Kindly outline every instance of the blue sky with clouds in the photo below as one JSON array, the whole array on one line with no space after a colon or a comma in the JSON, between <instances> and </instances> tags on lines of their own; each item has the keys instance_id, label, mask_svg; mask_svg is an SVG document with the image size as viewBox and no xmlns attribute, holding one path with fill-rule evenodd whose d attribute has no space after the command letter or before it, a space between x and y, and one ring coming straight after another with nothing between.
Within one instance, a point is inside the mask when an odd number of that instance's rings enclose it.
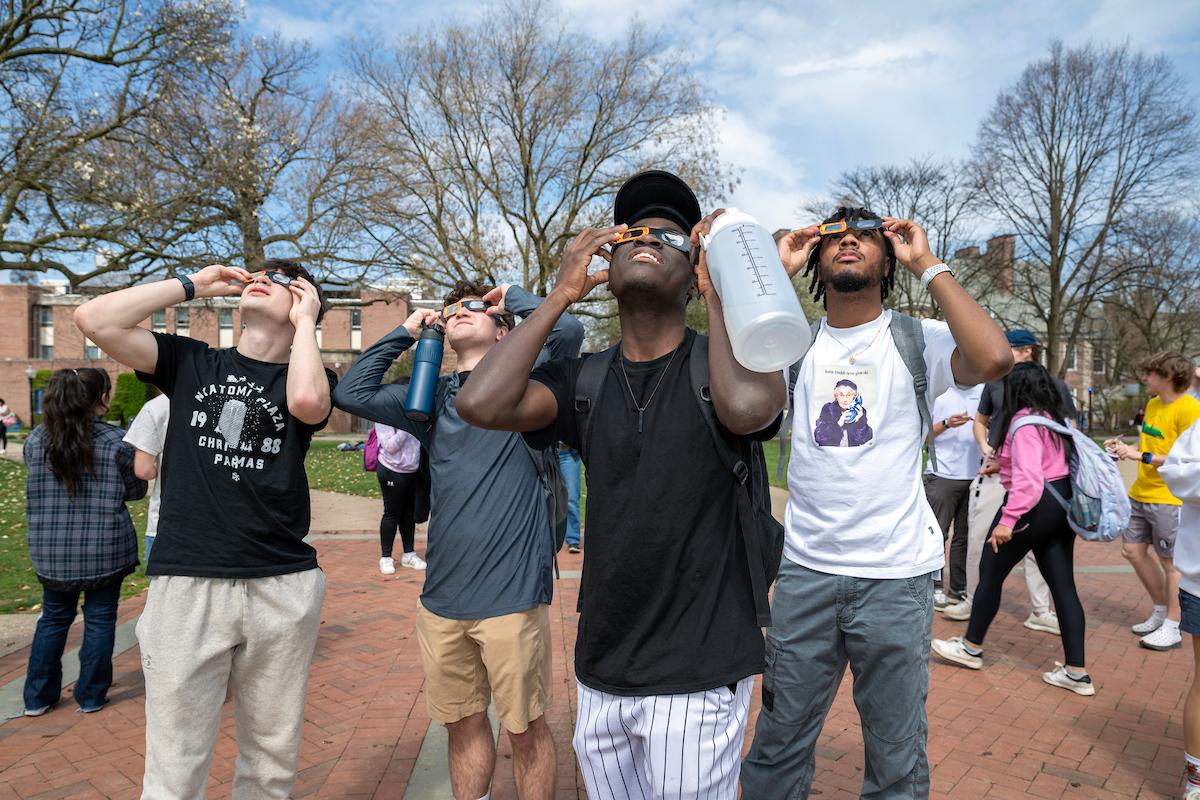
<instances>
[{"instance_id":1,"label":"blue sky with clouds","mask_svg":"<svg viewBox=\"0 0 1200 800\"><path fill-rule=\"evenodd\" d=\"M796 210L806 199L825 194L831 179L844 169L871 164L900 163L914 156L965 157L979 125L999 91L1014 83L1028 62L1041 56L1055 37L1073 45L1089 41L1128 42L1145 51L1168 56L1189 85L1194 101L1200 97L1200 2L1109 0L1094 2L1027 0L998 3L911 0L903 4L862 0L842 5L799 2L725 2L670 0L648 3L625 0L556 0L562 19L599 39L620 38L633 23L662 29L692 59L712 102L726 111L713 125L724 159L740 169L741 185L727 203L749 210L770 227L796 223ZM399 36L451 21L467 21L480 12L481 3L447 0L245 0L246 22L253 31L306 39L326 53L325 63L336 70L338 51L350 35Z\"/></svg>"}]
</instances>

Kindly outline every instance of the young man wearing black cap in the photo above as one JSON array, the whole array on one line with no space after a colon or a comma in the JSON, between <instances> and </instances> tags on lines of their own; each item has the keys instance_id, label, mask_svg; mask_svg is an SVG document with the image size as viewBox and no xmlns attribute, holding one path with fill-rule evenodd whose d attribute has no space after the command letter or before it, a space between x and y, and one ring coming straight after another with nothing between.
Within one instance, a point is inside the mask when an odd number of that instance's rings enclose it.
<instances>
[{"instance_id":1,"label":"young man wearing black cap","mask_svg":"<svg viewBox=\"0 0 1200 800\"><path fill-rule=\"evenodd\" d=\"M824 297L827 314L799 366L794 395L785 550L772 602L773 626L767 631L767 662L754 741L742 769L742 800L808 797L813 778L817 740L848 663L853 674L854 698L861 718L865 753L863 798L926 798L929 791L926 702L933 607L933 582L945 563L942 534L921 485L922 449L931 425L929 406L949 385L971 386L1002 376L1013 363L1002 333L931 252L924 231L912 221L881 218L863 208L840 208L821 225L797 230L779 240L779 252L790 274L807 269L816 298ZM817 434L831 389L845 380L853 381L872 428L872 435L847 442ZM898 263L921 280L947 321L912 319L884 309Z\"/></svg>"},{"instance_id":2,"label":"young man wearing black cap","mask_svg":"<svg viewBox=\"0 0 1200 800\"><path fill-rule=\"evenodd\" d=\"M1000 482L998 466L994 456L1003 435L1000 424L1003 414L1004 380L999 378L984 385L973 425L975 440L984 459L979 472L970 489L968 506L967 589L965 597L942 610L945 618L957 621L969 621L974 591L979 579L979 563L985 541L1004 500L1005 491ZM1032 611L1023 623L1027 629L1058 635L1060 630L1056 614L1052 611L1050 590L1031 552L1023 562L1025 580ZM1041 347L1033 333L1024 329L1014 329L1005 334L1015 362L1041 362ZM1072 425L1076 415L1076 409L1068 387L1061 379L1053 378L1062 400L1062 416Z\"/></svg>"},{"instance_id":3,"label":"young man wearing black cap","mask_svg":"<svg viewBox=\"0 0 1200 800\"><path fill-rule=\"evenodd\" d=\"M695 269L689 256L718 213L703 219L692 189L671 173L652 171L633 176L617 193L613 228L585 229L566 247L555 288L545 302L481 361L458 402L461 415L478 426L526 432L533 443L562 441L580 450L588 470L587 559L580 591L576 667L579 700L574 745L591 798L736 797L740 752L754 678L765 667L761 625L767 623L766 588L779 557L770 542L777 523L759 528L763 507L748 490L763 467L755 442L772 436L787 398L783 375L750 372L733 360L720 303L710 282L702 253ZM560 314L605 281L617 300L622 338L618 347L583 358L551 360L529 375L540 347ZM697 291L706 301L710 334L706 338L685 327L686 305ZM596 254L610 262L610 268L588 275L588 265ZM708 381L698 392L695 383L702 372Z\"/></svg>"}]
</instances>

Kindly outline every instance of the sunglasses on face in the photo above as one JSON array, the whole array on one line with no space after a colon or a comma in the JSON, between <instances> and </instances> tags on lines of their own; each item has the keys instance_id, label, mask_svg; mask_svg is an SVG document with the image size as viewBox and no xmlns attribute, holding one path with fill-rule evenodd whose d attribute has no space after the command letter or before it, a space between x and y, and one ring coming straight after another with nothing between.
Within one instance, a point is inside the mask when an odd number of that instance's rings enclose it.
<instances>
[{"instance_id":1,"label":"sunglasses on face","mask_svg":"<svg viewBox=\"0 0 1200 800\"><path fill-rule=\"evenodd\" d=\"M629 229L612 242L611 246L614 250L618 245L649 236L660 241L664 244L686 254L691 254L691 244L688 236L680 232L669 229L645 227L644 226Z\"/></svg>"},{"instance_id":2,"label":"sunglasses on face","mask_svg":"<svg viewBox=\"0 0 1200 800\"><path fill-rule=\"evenodd\" d=\"M870 219L842 220L826 223L819 226L819 236L841 234L850 231L861 231L882 229L884 222L881 218L868 218Z\"/></svg>"},{"instance_id":3,"label":"sunglasses on face","mask_svg":"<svg viewBox=\"0 0 1200 800\"><path fill-rule=\"evenodd\" d=\"M444 307L441 313L443 319L448 319L458 314L460 310L465 309L472 312L481 313L492 307L493 305L482 300L474 299L461 301Z\"/></svg>"},{"instance_id":4,"label":"sunglasses on face","mask_svg":"<svg viewBox=\"0 0 1200 800\"><path fill-rule=\"evenodd\" d=\"M293 278L283 273L275 271L259 271L261 272L251 273L246 283L251 283L261 277L264 277L272 282L285 287L290 287L294 280Z\"/></svg>"}]
</instances>

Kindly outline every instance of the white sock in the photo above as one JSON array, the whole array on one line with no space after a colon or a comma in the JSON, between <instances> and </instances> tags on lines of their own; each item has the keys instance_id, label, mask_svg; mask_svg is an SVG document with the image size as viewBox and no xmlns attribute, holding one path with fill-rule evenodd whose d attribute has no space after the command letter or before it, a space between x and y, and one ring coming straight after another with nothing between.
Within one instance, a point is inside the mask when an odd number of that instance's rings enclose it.
<instances>
[{"instance_id":1,"label":"white sock","mask_svg":"<svg viewBox=\"0 0 1200 800\"><path fill-rule=\"evenodd\" d=\"M479 799L480 800L491 800L490 794L490 790L489 792Z\"/></svg>"},{"instance_id":2,"label":"white sock","mask_svg":"<svg viewBox=\"0 0 1200 800\"><path fill-rule=\"evenodd\" d=\"M1081 679L1088 675L1086 669L1083 669L1069 666L1065 666L1065 670L1068 675L1069 676L1076 679Z\"/></svg>"},{"instance_id":3,"label":"white sock","mask_svg":"<svg viewBox=\"0 0 1200 800\"><path fill-rule=\"evenodd\" d=\"M1164 619L1162 628L1170 632L1178 632L1180 624L1179 620Z\"/></svg>"},{"instance_id":4,"label":"white sock","mask_svg":"<svg viewBox=\"0 0 1200 800\"><path fill-rule=\"evenodd\" d=\"M1167 615L1167 606L1163 605L1154 605L1152 617L1160 619L1165 619Z\"/></svg>"}]
</instances>

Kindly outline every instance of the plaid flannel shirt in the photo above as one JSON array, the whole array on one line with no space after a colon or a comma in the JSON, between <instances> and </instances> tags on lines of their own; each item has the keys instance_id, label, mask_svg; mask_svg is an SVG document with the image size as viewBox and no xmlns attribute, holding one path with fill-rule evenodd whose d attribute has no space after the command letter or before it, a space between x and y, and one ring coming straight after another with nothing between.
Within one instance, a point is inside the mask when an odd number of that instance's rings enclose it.
<instances>
[{"instance_id":1,"label":"plaid flannel shirt","mask_svg":"<svg viewBox=\"0 0 1200 800\"><path fill-rule=\"evenodd\" d=\"M95 474L84 473L81 492L73 499L51 471L45 452L45 429L40 425L31 432L24 447L24 459L28 467L27 494L28 544L35 571L42 580L60 584L85 584L99 578L127 574L138 564L136 532L125 502L145 497L148 483L136 477L133 470L135 449L123 442L124 430L97 420L93 427L93 459Z\"/></svg>"}]
</instances>

